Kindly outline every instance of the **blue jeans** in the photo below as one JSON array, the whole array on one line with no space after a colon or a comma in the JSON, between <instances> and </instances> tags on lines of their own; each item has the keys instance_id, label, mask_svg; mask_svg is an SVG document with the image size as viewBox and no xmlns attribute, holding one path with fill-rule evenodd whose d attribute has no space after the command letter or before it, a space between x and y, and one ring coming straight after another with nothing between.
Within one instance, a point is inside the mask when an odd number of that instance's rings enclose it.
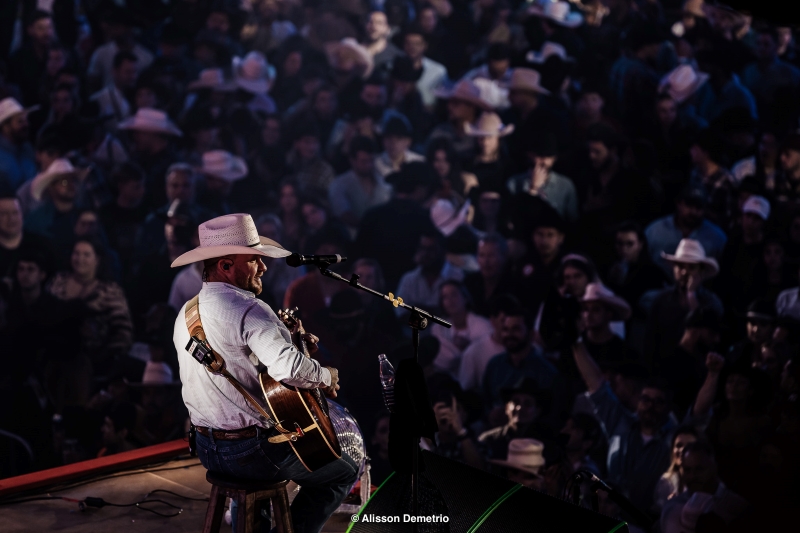
<instances>
[{"instance_id":1,"label":"blue jeans","mask_svg":"<svg viewBox=\"0 0 800 533\"><path fill-rule=\"evenodd\" d=\"M292 480L301 487L290 507L295 533L319 533L327 520L339 506L357 479L358 469L353 460L343 452L341 458L313 472L309 472L300 462L288 443L273 444L266 439L279 433L274 429L267 429L252 438L232 441L215 439L211 436L207 437L198 433L196 438L198 458L208 470L243 478L266 480ZM237 517L236 508L232 504L231 511L234 525Z\"/></svg>"}]
</instances>

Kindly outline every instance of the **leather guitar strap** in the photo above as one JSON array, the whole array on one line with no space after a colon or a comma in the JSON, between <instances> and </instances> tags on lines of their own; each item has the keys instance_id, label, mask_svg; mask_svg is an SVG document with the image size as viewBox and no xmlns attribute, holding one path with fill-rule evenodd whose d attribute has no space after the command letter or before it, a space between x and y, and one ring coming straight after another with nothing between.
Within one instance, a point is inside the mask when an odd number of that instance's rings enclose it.
<instances>
[{"instance_id":1,"label":"leather guitar strap","mask_svg":"<svg viewBox=\"0 0 800 533\"><path fill-rule=\"evenodd\" d=\"M214 359L210 364L204 364L206 370L213 374L220 375L226 378L231 384L247 401L254 409L277 429L281 434L267 439L272 443L279 443L291 440L296 440L296 434L285 429L279 422L275 421L266 411L241 384L234 376L229 373L225 367L225 362L221 355L213 349L208 342L201 321L199 310L199 294L186 303L185 320L190 337L195 337L203 342L210 349Z\"/></svg>"}]
</instances>

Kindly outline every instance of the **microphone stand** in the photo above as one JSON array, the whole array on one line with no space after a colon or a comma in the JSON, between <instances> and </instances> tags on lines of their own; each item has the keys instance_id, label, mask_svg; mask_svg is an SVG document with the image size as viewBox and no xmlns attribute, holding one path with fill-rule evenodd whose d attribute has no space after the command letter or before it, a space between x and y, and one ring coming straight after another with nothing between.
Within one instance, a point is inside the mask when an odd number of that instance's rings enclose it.
<instances>
[{"instance_id":1,"label":"microphone stand","mask_svg":"<svg viewBox=\"0 0 800 533\"><path fill-rule=\"evenodd\" d=\"M654 520L636 506L625 496L617 490L610 486L604 481L594 474L585 469L577 473L581 481L587 481L591 482L590 487L592 494L592 506L594 511L598 512L599 505L597 492L601 490L607 494L610 500L614 502L634 520L638 524L647 529L652 527Z\"/></svg>"},{"instance_id":2,"label":"microphone stand","mask_svg":"<svg viewBox=\"0 0 800 533\"><path fill-rule=\"evenodd\" d=\"M408 324L412 329L412 343L414 355L414 360L418 362L420 331L426 329L430 321L448 328L452 326L449 322L426 311L417 307L405 304L400 297L395 297L392 293L384 294L358 283L359 276L353 273L349 280L329 269L330 264L318 264L319 271L324 276L341 281L352 287L371 294L381 299L391 302L394 307L401 307L410 311ZM413 516L417 516L419 512L419 441L413 443L412 452L411 496ZM413 522L413 530L417 532L417 523ZM394 401L397 401L397 394Z\"/></svg>"}]
</instances>

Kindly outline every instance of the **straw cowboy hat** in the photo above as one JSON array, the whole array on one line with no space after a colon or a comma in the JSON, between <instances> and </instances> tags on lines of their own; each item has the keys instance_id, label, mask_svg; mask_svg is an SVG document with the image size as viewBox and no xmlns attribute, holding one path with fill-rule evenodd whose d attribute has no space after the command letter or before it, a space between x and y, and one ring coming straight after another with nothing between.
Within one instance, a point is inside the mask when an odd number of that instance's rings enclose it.
<instances>
[{"instance_id":1,"label":"straw cowboy hat","mask_svg":"<svg viewBox=\"0 0 800 533\"><path fill-rule=\"evenodd\" d=\"M674 255L669 254L662 252L660 256L668 262L677 263L700 264L706 272L707 277L714 277L719 271L719 265L715 259L707 257L704 249L701 243L692 239L682 239L679 243Z\"/></svg>"},{"instance_id":2,"label":"straw cowboy hat","mask_svg":"<svg viewBox=\"0 0 800 533\"><path fill-rule=\"evenodd\" d=\"M232 60L232 69L234 73L234 82L236 86L244 90L253 94L264 94L268 92L275 77L275 70L267 61L263 54L257 51L251 51L244 58L234 57Z\"/></svg>"},{"instance_id":3,"label":"straw cowboy hat","mask_svg":"<svg viewBox=\"0 0 800 533\"><path fill-rule=\"evenodd\" d=\"M631 309L628 303L623 299L617 296L609 289L600 283L592 282L587 285L584 295L581 299L581 302L586 302L599 301L605 304L611 310L612 315L611 322L625 321L631 316Z\"/></svg>"},{"instance_id":4,"label":"straw cowboy hat","mask_svg":"<svg viewBox=\"0 0 800 533\"><path fill-rule=\"evenodd\" d=\"M240 254L246 255L253 254L275 258L288 257L291 253L276 242L270 239L259 235L251 215L242 213L217 217L201 224L199 228L199 234L200 246L181 255L171 264L172 268L227 255Z\"/></svg>"},{"instance_id":5,"label":"straw cowboy hat","mask_svg":"<svg viewBox=\"0 0 800 533\"><path fill-rule=\"evenodd\" d=\"M195 80L188 84L187 88L190 92L202 89L210 89L221 92L229 92L234 90L236 86L233 82L226 80L222 69L216 68L209 68L201 71L197 80Z\"/></svg>"},{"instance_id":6,"label":"straw cowboy hat","mask_svg":"<svg viewBox=\"0 0 800 533\"><path fill-rule=\"evenodd\" d=\"M674 100L679 104L685 101L699 89L709 79L709 75L705 73L697 71L690 65L683 64L677 67L662 78L659 85L659 92L666 92Z\"/></svg>"},{"instance_id":7,"label":"straw cowboy hat","mask_svg":"<svg viewBox=\"0 0 800 533\"><path fill-rule=\"evenodd\" d=\"M246 162L241 158L233 155L229 152L222 150L206 151L202 157L202 166L199 172L231 182L239 180L245 177L248 173L248 168Z\"/></svg>"},{"instance_id":8,"label":"straw cowboy hat","mask_svg":"<svg viewBox=\"0 0 800 533\"><path fill-rule=\"evenodd\" d=\"M134 387L157 386L181 386L180 380L174 380L172 369L167 363L163 362L147 361L143 373L141 383L131 383L130 386Z\"/></svg>"},{"instance_id":9,"label":"straw cowboy hat","mask_svg":"<svg viewBox=\"0 0 800 533\"><path fill-rule=\"evenodd\" d=\"M349 71L355 68L360 69L360 74L362 79L368 79L374 68L374 61L373 57L366 48L362 46L354 39L349 37L337 42L329 43L326 47L327 54L331 65L335 69L345 70Z\"/></svg>"},{"instance_id":10,"label":"straw cowboy hat","mask_svg":"<svg viewBox=\"0 0 800 533\"><path fill-rule=\"evenodd\" d=\"M513 70L509 86L509 91L513 90L534 92L547 95L551 93L541 85L540 83L541 77L540 73L535 70L526 68L517 68Z\"/></svg>"},{"instance_id":11,"label":"straw cowboy hat","mask_svg":"<svg viewBox=\"0 0 800 533\"><path fill-rule=\"evenodd\" d=\"M491 110L490 104L481 98L480 89L470 80L461 80L450 90L440 88L434 91L436 97L448 100L453 99L463 101L485 110Z\"/></svg>"},{"instance_id":12,"label":"straw cowboy hat","mask_svg":"<svg viewBox=\"0 0 800 533\"><path fill-rule=\"evenodd\" d=\"M29 113L39 108L39 106L35 106L28 108L23 108L21 104L17 100L12 97L8 97L0 101L0 124L3 124L7 120L16 115L22 113Z\"/></svg>"},{"instance_id":13,"label":"straw cowboy hat","mask_svg":"<svg viewBox=\"0 0 800 533\"><path fill-rule=\"evenodd\" d=\"M70 176L74 176L81 180L87 175L89 169L79 169L74 167L68 159L62 158L53 161L46 170L36 175L32 181L30 191L32 196L36 201L41 200L44 191L56 180Z\"/></svg>"},{"instance_id":14,"label":"straw cowboy hat","mask_svg":"<svg viewBox=\"0 0 800 533\"><path fill-rule=\"evenodd\" d=\"M506 467L512 468L534 474L539 476L539 471L545 464L543 453L544 447L543 443L537 440L524 438L526 439L513 439L509 442L507 455L507 459L503 460L490 460L491 463Z\"/></svg>"},{"instance_id":15,"label":"straw cowboy hat","mask_svg":"<svg viewBox=\"0 0 800 533\"><path fill-rule=\"evenodd\" d=\"M567 55L566 49L562 45L553 42L547 41L543 45L540 51L536 52L532 50L525 55L528 62L538 64L543 64L550 56L556 56L566 62L570 62L574 60Z\"/></svg>"},{"instance_id":16,"label":"straw cowboy hat","mask_svg":"<svg viewBox=\"0 0 800 533\"><path fill-rule=\"evenodd\" d=\"M569 28L575 28L579 26L583 23L583 16L576 12L572 12L569 3L565 1L555 1L545 0L527 9L529 14L547 19L561 26Z\"/></svg>"},{"instance_id":17,"label":"straw cowboy hat","mask_svg":"<svg viewBox=\"0 0 800 533\"><path fill-rule=\"evenodd\" d=\"M466 201L460 210L456 210L455 206L449 201L445 199L439 199L431 206L430 213L431 220L440 232L446 236L452 235L456 230L460 226L467 220L469 209L471 204L469 200Z\"/></svg>"},{"instance_id":18,"label":"straw cowboy hat","mask_svg":"<svg viewBox=\"0 0 800 533\"><path fill-rule=\"evenodd\" d=\"M142 131L147 132L160 133L179 137L183 135L180 129L171 121L166 113L160 110L151 108L140 108L134 116L123 121L119 124L119 128L125 130Z\"/></svg>"},{"instance_id":19,"label":"straw cowboy hat","mask_svg":"<svg viewBox=\"0 0 800 533\"><path fill-rule=\"evenodd\" d=\"M465 131L467 135L475 137L481 137L496 136L503 137L510 134L514 131L514 124L504 125L498 115L493 112L483 112L474 125L467 123L465 126Z\"/></svg>"}]
</instances>

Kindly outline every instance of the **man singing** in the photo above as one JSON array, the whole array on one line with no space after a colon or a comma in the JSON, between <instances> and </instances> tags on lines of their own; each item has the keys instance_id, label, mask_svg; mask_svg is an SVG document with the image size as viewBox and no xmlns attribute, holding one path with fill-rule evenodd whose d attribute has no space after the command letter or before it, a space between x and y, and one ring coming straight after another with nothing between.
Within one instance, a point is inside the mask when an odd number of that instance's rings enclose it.
<instances>
[{"instance_id":1,"label":"man singing","mask_svg":"<svg viewBox=\"0 0 800 533\"><path fill-rule=\"evenodd\" d=\"M199 312L208 343L225 360L227 369L264 408L268 409L259 384L259 367L265 367L271 377L286 384L304 388L319 388L330 397L335 397L338 389L338 371L303 355L292 343L292 334L268 305L256 297L262 290L261 277L267 269L261 257L282 258L291 253L271 239L259 236L251 216L247 214L232 214L209 220L199 226L200 246L178 257L172 264L173 268L203 260L203 287L199 294ZM357 467L347 454L311 473L305 468L287 442L269 443L268 438L279 434L271 419L267 420L222 376L210 373L185 350L190 339L183 306L176 320L173 339L178 355L183 398L193 423L197 428L197 452L202 464L209 470L238 477L268 480L292 480L302 487L290 507L296 533L317 533L340 504L357 478ZM316 337L307 333L304 337L311 351L316 351ZM237 514L232 506L233 520Z\"/></svg>"}]
</instances>

